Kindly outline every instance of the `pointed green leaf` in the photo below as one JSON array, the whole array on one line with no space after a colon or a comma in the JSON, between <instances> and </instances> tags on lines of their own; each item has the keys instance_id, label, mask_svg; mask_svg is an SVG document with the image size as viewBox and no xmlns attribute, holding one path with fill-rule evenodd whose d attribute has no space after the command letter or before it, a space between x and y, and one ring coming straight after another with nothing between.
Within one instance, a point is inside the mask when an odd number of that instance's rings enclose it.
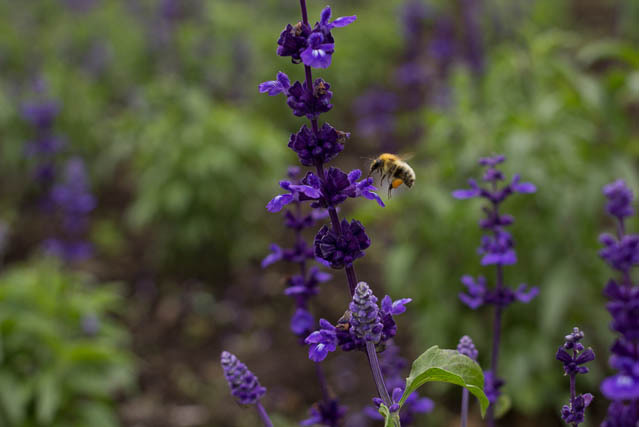
<instances>
[{"instance_id":1,"label":"pointed green leaf","mask_svg":"<svg viewBox=\"0 0 639 427\"><path fill-rule=\"evenodd\" d=\"M379 412L384 418L385 422L383 427L401 427L401 425L398 412L390 413L389 408L382 403L379 408Z\"/></svg>"},{"instance_id":2,"label":"pointed green leaf","mask_svg":"<svg viewBox=\"0 0 639 427\"><path fill-rule=\"evenodd\" d=\"M452 383L466 388L479 400L481 409L482 418L485 414L489 402L483 390L484 380L483 371L476 362L454 350L441 349L437 346L433 346L422 354L413 362L410 374L406 381L405 391L400 401L401 406L408 396L423 384L434 381Z\"/></svg>"}]
</instances>

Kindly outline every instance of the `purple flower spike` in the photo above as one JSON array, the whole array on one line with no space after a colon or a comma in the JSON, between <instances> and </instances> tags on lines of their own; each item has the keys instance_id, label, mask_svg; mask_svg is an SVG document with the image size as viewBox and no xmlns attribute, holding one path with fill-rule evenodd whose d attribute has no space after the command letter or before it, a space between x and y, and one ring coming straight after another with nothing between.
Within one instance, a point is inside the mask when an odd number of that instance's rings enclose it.
<instances>
[{"instance_id":1,"label":"purple flower spike","mask_svg":"<svg viewBox=\"0 0 639 427\"><path fill-rule=\"evenodd\" d=\"M318 32L319 33L312 33L308 39L308 46L300 55L302 60L305 65L316 68L327 68L331 65L332 54L334 51L334 43L326 43L323 34Z\"/></svg>"},{"instance_id":2,"label":"purple flower spike","mask_svg":"<svg viewBox=\"0 0 639 427\"><path fill-rule=\"evenodd\" d=\"M320 130L316 135L305 124L301 127L298 133L292 134L288 145L298 156L301 163L306 166L311 166L326 163L338 155L343 149L345 140L350 137L350 133L342 132L337 130L325 122Z\"/></svg>"},{"instance_id":3,"label":"purple flower spike","mask_svg":"<svg viewBox=\"0 0 639 427\"><path fill-rule=\"evenodd\" d=\"M334 326L324 319L320 319L320 330L315 331L308 336L305 340L305 343L310 345L309 352L309 358L315 362L320 362L324 360L329 352L335 351L337 344L336 330Z\"/></svg>"},{"instance_id":4,"label":"purple flower spike","mask_svg":"<svg viewBox=\"0 0 639 427\"><path fill-rule=\"evenodd\" d=\"M261 386L257 377L241 362L231 353L224 351L221 356L221 364L232 394L240 404L248 405L249 404L254 404L266 393L266 388Z\"/></svg>"},{"instance_id":5,"label":"purple flower spike","mask_svg":"<svg viewBox=\"0 0 639 427\"><path fill-rule=\"evenodd\" d=\"M352 301L349 306L351 314L351 334L362 340L376 344L380 342L383 326L379 319L379 308L377 304L377 299L368 285L364 282L359 282L355 290Z\"/></svg>"},{"instance_id":6,"label":"purple flower spike","mask_svg":"<svg viewBox=\"0 0 639 427\"><path fill-rule=\"evenodd\" d=\"M472 340L469 336L466 335L461 338L457 347L457 351L461 354L465 355L472 359L476 361L478 356L478 350L476 349Z\"/></svg>"}]
</instances>

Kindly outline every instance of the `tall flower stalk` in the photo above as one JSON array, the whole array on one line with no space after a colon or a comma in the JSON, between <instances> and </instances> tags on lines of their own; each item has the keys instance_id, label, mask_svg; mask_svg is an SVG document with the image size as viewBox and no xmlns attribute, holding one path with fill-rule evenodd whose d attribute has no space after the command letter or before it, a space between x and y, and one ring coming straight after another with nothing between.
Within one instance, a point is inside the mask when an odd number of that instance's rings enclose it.
<instances>
[{"instance_id":1,"label":"tall flower stalk","mask_svg":"<svg viewBox=\"0 0 639 427\"><path fill-rule=\"evenodd\" d=\"M303 210L302 203L298 197L289 204L283 216L285 226L294 231L294 243L292 248L283 248L273 242L271 246L269 255L265 257L261 264L263 268L279 261L284 261L295 264L299 269L299 273L292 276L286 281L288 285L284 293L295 301L295 310L290 321L290 329L300 340L301 345L305 345L304 340L314 328L315 322L314 318L310 311L309 302L312 297L318 294L320 284L331 279L331 275L321 270L316 266L309 267L309 262L315 259L313 247L309 245L304 238L303 231L314 226L316 222L329 216L327 211L315 209L308 213ZM338 425L339 421L346 414L346 408L340 405L337 399L331 395L323 368L319 362L315 362L318 381L322 395L322 399L311 407L309 418L303 421L300 425L323 425L334 427ZM290 167L288 173L289 185L300 185L299 176L301 171L299 167Z\"/></svg>"},{"instance_id":2,"label":"tall flower stalk","mask_svg":"<svg viewBox=\"0 0 639 427\"><path fill-rule=\"evenodd\" d=\"M584 416L585 408L589 406L593 399L593 395L589 393L576 395L576 376L579 374L585 374L589 372L589 369L583 365L595 359L595 354L591 348L586 349L580 342L585 335L576 326L571 333L565 336L565 343L559 347L556 355L556 359L562 362L564 371L570 380L570 399L569 404L562 407L561 415L564 422L575 427L584 421Z\"/></svg>"},{"instance_id":3,"label":"tall flower stalk","mask_svg":"<svg viewBox=\"0 0 639 427\"><path fill-rule=\"evenodd\" d=\"M363 256L370 243L362 224L356 220L340 220L335 207L347 199L362 196L383 205L370 178L359 180L362 171L354 170L347 174L335 167L325 168L325 163L333 159L343 150L345 141L351 134L337 130L327 123L319 125L318 117L332 108L330 85L321 78L313 80L312 68L326 68L330 66L335 48L335 42L331 31L335 28L344 27L356 21L356 16L341 17L331 21L331 9L327 6L321 13L320 19L312 28L309 23L306 0L300 0L302 20L294 25L288 24L279 37L277 55L290 56L293 63L303 63L305 75L304 83L292 82L286 74L278 72L276 80L261 83L259 90L272 96L281 93L287 95L287 103L295 115L309 118L311 128L303 125L297 133L292 135L288 145L297 154L302 165L315 168L315 173L309 171L298 186L286 181L279 185L289 193L276 196L267 206L268 211L277 212L285 205L295 200L311 202L311 207L327 209L332 226L322 226L314 240L315 257L334 269L344 269L353 303L368 301L370 310L376 303L371 295L356 294L357 278L353 265L355 260ZM354 333L351 339L354 348L362 345L366 351L371 370L379 395L386 406L390 407L392 402L383 380L376 351L377 335L362 335ZM337 344L335 327L323 318L320 322L321 329L307 338L307 342L312 345L309 357L317 362L325 357L327 352L335 349ZM353 314L353 321L365 320ZM371 322L377 318L369 313Z\"/></svg>"},{"instance_id":4,"label":"tall flower stalk","mask_svg":"<svg viewBox=\"0 0 639 427\"><path fill-rule=\"evenodd\" d=\"M499 397L504 381L498 377L498 368L503 311L507 306L516 301L528 303L538 294L538 288L534 287L528 290L526 285L522 284L514 291L504 283L504 266L516 264L517 259L512 236L505 228L515 221L511 215L500 213L500 205L513 193L533 193L537 190L533 184L520 182L520 177L517 173L509 184L501 185L506 176L496 167L505 161L505 156L498 155L491 157L481 158L478 163L486 169L482 178L485 186L480 186L474 178L469 180L470 189L457 190L453 192L453 197L457 199L483 198L489 202L483 209L485 216L478 224L486 233L482 238L478 252L481 256L481 266L495 266L495 286L491 291L487 286L486 277L480 276L476 279L467 275L460 279L467 289L466 293L459 293L459 299L473 310L485 304L495 305L494 312L490 371L485 372L485 392L491 403L488 412L487 420L490 427L495 426L495 405Z\"/></svg>"},{"instance_id":5,"label":"tall flower stalk","mask_svg":"<svg viewBox=\"0 0 639 427\"><path fill-rule=\"evenodd\" d=\"M602 427L636 426L639 421L639 282L633 282L632 272L639 264L639 234L628 233L626 220L633 217L636 213L633 207L633 192L622 179L604 186L603 192L608 201L606 208L607 213L616 220L616 235L605 233L600 235L600 242L604 245L599 254L617 274L617 278L610 279L604 290L604 294L608 300L607 308L613 319L610 328L619 334L611 349L612 354L609 360L610 366L618 372L614 375L607 378L601 383L601 390L605 397L612 401Z\"/></svg>"}]
</instances>

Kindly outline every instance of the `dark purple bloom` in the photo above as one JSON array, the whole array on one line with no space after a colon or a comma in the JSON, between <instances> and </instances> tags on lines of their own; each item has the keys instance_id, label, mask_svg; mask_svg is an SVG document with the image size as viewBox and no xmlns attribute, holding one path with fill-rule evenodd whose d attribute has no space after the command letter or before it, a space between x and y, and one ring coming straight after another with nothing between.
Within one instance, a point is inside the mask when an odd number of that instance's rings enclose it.
<instances>
[{"instance_id":1,"label":"dark purple bloom","mask_svg":"<svg viewBox=\"0 0 639 427\"><path fill-rule=\"evenodd\" d=\"M342 220L340 232L326 226L323 226L316 235L314 244L316 257L324 261L333 268L337 269L349 266L358 258L364 256L364 250L370 246L370 240L366 234L364 228L360 222L356 220L352 220L350 225L347 220Z\"/></svg>"},{"instance_id":2,"label":"dark purple bloom","mask_svg":"<svg viewBox=\"0 0 639 427\"><path fill-rule=\"evenodd\" d=\"M476 349L472 340L469 336L465 335L460 340L457 347L457 351L461 354L465 355L472 359L476 361L478 356L478 350Z\"/></svg>"},{"instance_id":3,"label":"dark purple bloom","mask_svg":"<svg viewBox=\"0 0 639 427\"><path fill-rule=\"evenodd\" d=\"M593 399L593 395L589 393L584 394L580 394L571 399L570 405L563 405L561 412L561 417L567 424L576 425L584 422L584 416L585 408L589 406Z\"/></svg>"},{"instance_id":4,"label":"dark purple bloom","mask_svg":"<svg viewBox=\"0 0 639 427\"><path fill-rule=\"evenodd\" d=\"M338 131L325 122L317 134L312 131L305 125L301 127L298 133L292 134L288 145L298 156L301 163L306 166L310 166L327 163L339 154L343 149L345 140L350 137L350 133Z\"/></svg>"},{"instance_id":5,"label":"dark purple bloom","mask_svg":"<svg viewBox=\"0 0 639 427\"><path fill-rule=\"evenodd\" d=\"M309 358L315 362L320 362L325 359L328 353L336 350L338 341L336 335L336 328L325 319L320 319L320 329L311 333L305 340L305 343L310 345L309 350Z\"/></svg>"},{"instance_id":6,"label":"dark purple bloom","mask_svg":"<svg viewBox=\"0 0 639 427\"><path fill-rule=\"evenodd\" d=\"M257 403L260 398L265 394L266 388L261 386L257 377L241 362L231 353L224 351L221 355L221 364L232 394L240 404L248 405Z\"/></svg>"},{"instance_id":7,"label":"dark purple bloom","mask_svg":"<svg viewBox=\"0 0 639 427\"><path fill-rule=\"evenodd\" d=\"M336 426L344 416L346 414L347 408L338 404L340 403L335 399L330 399L327 401L320 401L313 405L310 410L309 418L301 422L300 425L305 426L317 425Z\"/></svg>"},{"instance_id":8,"label":"dark purple bloom","mask_svg":"<svg viewBox=\"0 0 639 427\"><path fill-rule=\"evenodd\" d=\"M277 42L278 46L277 51L277 55L282 56L290 56L293 63L301 63L300 53L305 49L307 43L307 39L311 32L311 27L299 21L295 26L288 24L281 34Z\"/></svg>"},{"instance_id":9,"label":"dark purple bloom","mask_svg":"<svg viewBox=\"0 0 639 427\"><path fill-rule=\"evenodd\" d=\"M634 212L632 205L633 199L633 194L631 189L626 184L624 180L620 179L603 187L603 193L608 200L606 207L606 210L610 215L621 219L625 217L632 216Z\"/></svg>"},{"instance_id":10,"label":"dark purple bloom","mask_svg":"<svg viewBox=\"0 0 639 427\"><path fill-rule=\"evenodd\" d=\"M291 86L289 77L282 72L278 72L276 80L263 82L258 86L260 93L266 93L272 97L283 92L287 97L287 103L296 116L305 116L310 119L315 119L322 113L328 112L332 107L330 100L332 96L330 89L330 85L321 78L316 79L311 90L309 90L306 82L302 83L297 81Z\"/></svg>"},{"instance_id":11,"label":"dark purple bloom","mask_svg":"<svg viewBox=\"0 0 639 427\"><path fill-rule=\"evenodd\" d=\"M368 285L364 282L359 282L356 289L349 307L351 314L350 324L351 324L350 332L354 337L368 342L369 341L375 344L379 343L381 339L381 334L383 327L379 317L379 308L377 304L377 299Z\"/></svg>"}]
</instances>

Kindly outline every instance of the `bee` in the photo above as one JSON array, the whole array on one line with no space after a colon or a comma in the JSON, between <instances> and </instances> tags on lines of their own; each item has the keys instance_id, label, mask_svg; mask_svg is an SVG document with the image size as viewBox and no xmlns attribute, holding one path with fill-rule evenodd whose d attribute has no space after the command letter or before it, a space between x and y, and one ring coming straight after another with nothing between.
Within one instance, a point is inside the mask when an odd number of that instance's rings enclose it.
<instances>
[{"instance_id":1,"label":"bee","mask_svg":"<svg viewBox=\"0 0 639 427\"><path fill-rule=\"evenodd\" d=\"M374 160L371 164L368 176L372 175L375 171L379 171L382 177L379 185L383 184L384 178L388 178L389 185L388 190L388 197L391 198L391 191L403 184L410 188L411 188L415 180L415 173L411 166L410 166L398 156L390 153L383 153Z\"/></svg>"}]
</instances>

